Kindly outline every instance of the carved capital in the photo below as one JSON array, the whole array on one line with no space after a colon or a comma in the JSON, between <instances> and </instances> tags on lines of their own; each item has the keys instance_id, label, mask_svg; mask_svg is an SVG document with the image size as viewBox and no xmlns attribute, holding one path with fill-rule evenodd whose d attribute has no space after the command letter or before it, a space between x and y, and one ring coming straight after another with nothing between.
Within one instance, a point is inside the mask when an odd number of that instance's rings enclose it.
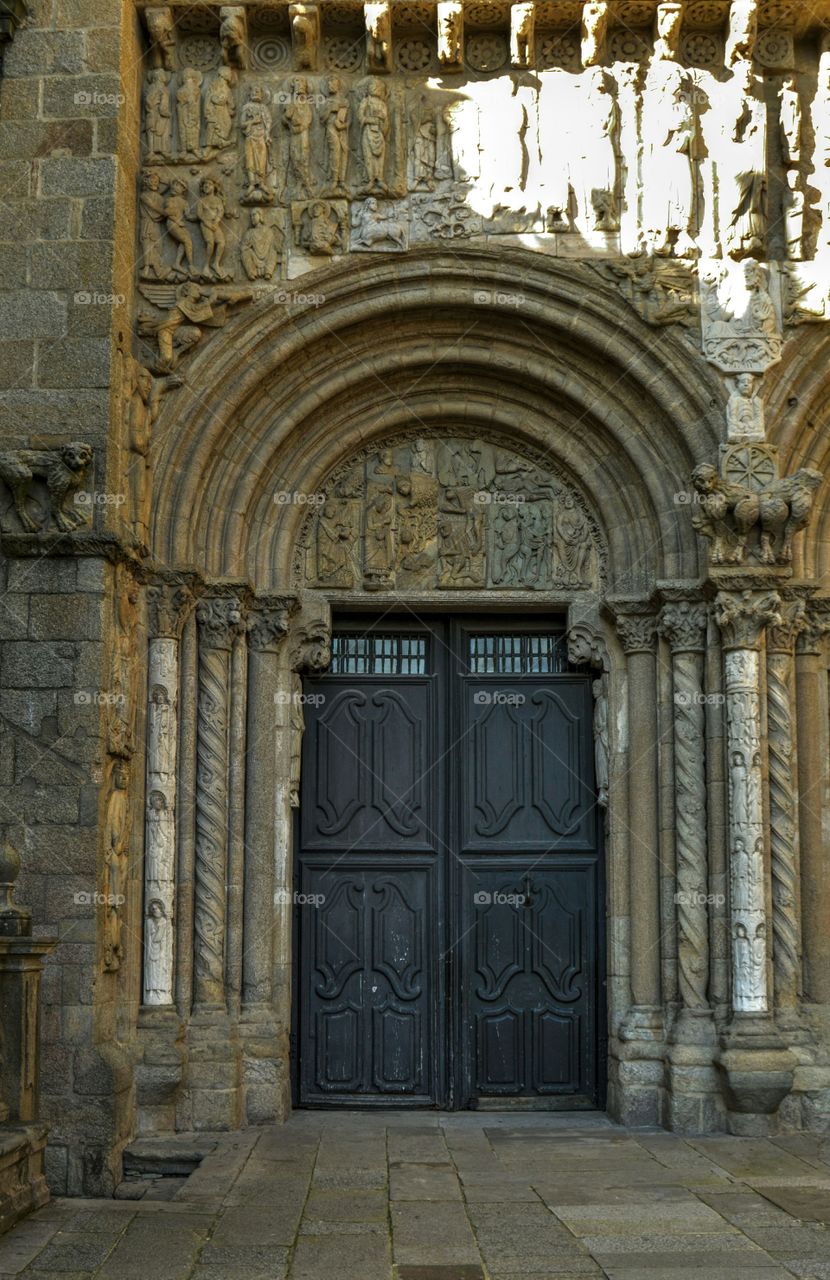
<instances>
[{"instance_id":1,"label":"carved capital","mask_svg":"<svg viewBox=\"0 0 830 1280\"><path fill-rule=\"evenodd\" d=\"M193 607L195 600L190 584L184 579L150 583L147 589L148 623L149 634L153 638L169 638L178 639L185 622Z\"/></svg>"},{"instance_id":2,"label":"carved capital","mask_svg":"<svg viewBox=\"0 0 830 1280\"><path fill-rule=\"evenodd\" d=\"M252 602L247 632L249 648L261 652L277 652L289 629L289 623L292 601L285 597L260 597Z\"/></svg>"},{"instance_id":3,"label":"carved capital","mask_svg":"<svg viewBox=\"0 0 830 1280\"><path fill-rule=\"evenodd\" d=\"M585 665L607 672L610 666L607 644L603 635L587 623L577 623L567 631L567 650L569 663L576 666Z\"/></svg>"},{"instance_id":4,"label":"carved capital","mask_svg":"<svg viewBox=\"0 0 830 1280\"><path fill-rule=\"evenodd\" d=\"M705 649L708 612L705 604L688 601L680 601L665 605L659 617L659 631L669 641L673 653L692 652L701 652Z\"/></svg>"},{"instance_id":5,"label":"carved capital","mask_svg":"<svg viewBox=\"0 0 830 1280\"><path fill-rule=\"evenodd\" d=\"M799 635L808 625L807 602L801 598L784 599L780 607L781 622L770 624L767 634L767 648L770 653L792 654Z\"/></svg>"},{"instance_id":6,"label":"carved capital","mask_svg":"<svg viewBox=\"0 0 830 1280\"><path fill-rule=\"evenodd\" d=\"M300 625L291 651L291 667L293 671L305 674L321 673L327 669L331 661L331 628L329 620L318 618Z\"/></svg>"},{"instance_id":7,"label":"carved capital","mask_svg":"<svg viewBox=\"0 0 830 1280\"><path fill-rule=\"evenodd\" d=\"M204 648L229 651L233 646L234 640L246 629L246 623L243 600L235 594L224 596L209 596L200 600L196 608L196 616L199 628L200 643Z\"/></svg>"},{"instance_id":8,"label":"carved capital","mask_svg":"<svg viewBox=\"0 0 830 1280\"><path fill-rule=\"evenodd\" d=\"M721 631L724 649L759 649L765 627L770 624L779 624L781 620L781 597L775 592L761 593L745 590L739 593L718 592L713 608L714 617Z\"/></svg>"},{"instance_id":9,"label":"carved capital","mask_svg":"<svg viewBox=\"0 0 830 1280\"><path fill-rule=\"evenodd\" d=\"M615 620L617 632L626 655L655 652L657 632L657 619L651 611L645 612L617 613Z\"/></svg>"}]
</instances>

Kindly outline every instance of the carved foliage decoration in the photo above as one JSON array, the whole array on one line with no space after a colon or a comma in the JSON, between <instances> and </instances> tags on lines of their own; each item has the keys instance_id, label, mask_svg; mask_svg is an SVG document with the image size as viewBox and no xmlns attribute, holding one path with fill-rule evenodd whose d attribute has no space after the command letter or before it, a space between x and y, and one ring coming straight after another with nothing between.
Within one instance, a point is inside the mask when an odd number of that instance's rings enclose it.
<instances>
[{"instance_id":1,"label":"carved foliage decoration","mask_svg":"<svg viewBox=\"0 0 830 1280\"><path fill-rule=\"evenodd\" d=\"M343 466L326 486L317 510L307 520L300 539L295 570L300 581L316 587L381 591L403 588L418 590L492 589L497 590L580 590L597 586L604 569L598 526L579 496L544 464L483 439L421 437L391 441L388 446L365 451Z\"/></svg>"}]
</instances>

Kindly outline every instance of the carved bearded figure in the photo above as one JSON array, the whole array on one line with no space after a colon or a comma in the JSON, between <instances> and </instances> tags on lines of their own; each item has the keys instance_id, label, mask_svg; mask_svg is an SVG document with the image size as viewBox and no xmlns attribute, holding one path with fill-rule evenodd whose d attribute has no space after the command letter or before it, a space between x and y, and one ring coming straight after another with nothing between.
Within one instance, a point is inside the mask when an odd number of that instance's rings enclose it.
<instances>
[{"instance_id":1,"label":"carved bearded figure","mask_svg":"<svg viewBox=\"0 0 830 1280\"><path fill-rule=\"evenodd\" d=\"M265 224L265 215L261 209L256 208L251 211L249 228L241 239L240 254L244 270L250 280L268 280L272 278L283 257L284 247L284 233L280 227Z\"/></svg>"},{"instance_id":2,"label":"carved bearded figure","mask_svg":"<svg viewBox=\"0 0 830 1280\"><path fill-rule=\"evenodd\" d=\"M236 110L233 91L234 73L231 67L222 66L210 82L205 101L205 143L207 147L220 149L230 146L232 141L233 120Z\"/></svg>"},{"instance_id":3,"label":"carved bearded figure","mask_svg":"<svg viewBox=\"0 0 830 1280\"><path fill-rule=\"evenodd\" d=\"M361 151L369 191L386 193L387 187L384 179L389 128L389 112L386 86L380 79L373 77L368 80L365 93L359 104L358 117L361 128Z\"/></svg>"},{"instance_id":4,"label":"carved bearded figure","mask_svg":"<svg viewBox=\"0 0 830 1280\"><path fill-rule=\"evenodd\" d=\"M156 897L148 903L145 927L144 998L147 1004L165 1004L169 998L167 968L166 963L167 939L171 924L167 917L163 902Z\"/></svg>"},{"instance_id":5,"label":"carved bearded figure","mask_svg":"<svg viewBox=\"0 0 830 1280\"><path fill-rule=\"evenodd\" d=\"M145 113L144 120L145 142L148 158L157 159L169 157L172 149L172 115L169 85L170 75L162 69L155 69L148 73L144 107Z\"/></svg>"}]
</instances>

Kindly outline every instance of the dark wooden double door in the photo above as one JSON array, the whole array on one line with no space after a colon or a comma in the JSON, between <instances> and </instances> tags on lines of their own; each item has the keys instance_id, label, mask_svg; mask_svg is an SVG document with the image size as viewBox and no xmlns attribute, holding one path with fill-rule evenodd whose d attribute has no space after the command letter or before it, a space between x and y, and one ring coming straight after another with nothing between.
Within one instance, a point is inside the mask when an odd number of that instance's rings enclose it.
<instances>
[{"instance_id":1,"label":"dark wooden double door","mask_svg":"<svg viewBox=\"0 0 830 1280\"><path fill-rule=\"evenodd\" d=\"M365 622L335 626L331 670L305 683L305 722L297 868L296 1093L300 1105L593 1107L600 1104L603 1077L602 982L598 921L602 882L593 771L591 682L586 676L568 671L563 636L553 628L485 627L474 620L369 626Z\"/></svg>"}]
</instances>

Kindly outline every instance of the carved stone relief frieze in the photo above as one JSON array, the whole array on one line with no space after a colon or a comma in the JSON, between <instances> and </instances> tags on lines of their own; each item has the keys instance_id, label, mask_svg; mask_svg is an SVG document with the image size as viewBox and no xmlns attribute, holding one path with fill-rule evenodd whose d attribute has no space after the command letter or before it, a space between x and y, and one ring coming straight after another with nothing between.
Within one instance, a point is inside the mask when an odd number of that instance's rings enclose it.
<instances>
[{"instance_id":1,"label":"carved stone relief frieze","mask_svg":"<svg viewBox=\"0 0 830 1280\"><path fill-rule=\"evenodd\" d=\"M380 591L399 589L585 590L597 585L603 572L603 557L597 525L580 496L544 465L484 440L420 437L367 451L341 469L324 488L319 510L308 519L300 539L296 569L300 581L313 587Z\"/></svg>"}]
</instances>

